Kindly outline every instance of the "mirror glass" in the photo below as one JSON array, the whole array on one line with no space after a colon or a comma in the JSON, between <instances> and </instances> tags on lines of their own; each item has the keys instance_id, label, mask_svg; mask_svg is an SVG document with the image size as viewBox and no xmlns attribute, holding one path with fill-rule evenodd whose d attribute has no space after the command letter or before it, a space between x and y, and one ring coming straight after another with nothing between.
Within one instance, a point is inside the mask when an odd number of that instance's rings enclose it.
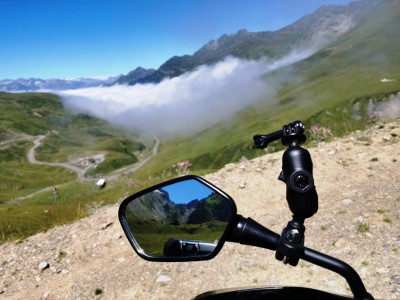
<instances>
[{"instance_id":1,"label":"mirror glass","mask_svg":"<svg viewBox=\"0 0 400 300\"><path fill-rule=\"evenodd\" d=\"M212 254L216 249L236 210L231 199L202 182L192 178L157 187L137 197L126 199L124 214L126 224L137 245L133 244L137 252L153 257L182 257L205 256Z\"/></svg>"}]
</instances>

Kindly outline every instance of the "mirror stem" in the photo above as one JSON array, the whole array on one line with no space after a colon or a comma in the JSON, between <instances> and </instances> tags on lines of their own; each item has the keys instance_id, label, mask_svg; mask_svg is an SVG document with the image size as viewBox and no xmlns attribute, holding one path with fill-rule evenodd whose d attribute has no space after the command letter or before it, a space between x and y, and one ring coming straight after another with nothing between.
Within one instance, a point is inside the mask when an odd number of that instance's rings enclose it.
<instances>
[{"instance_id":1,"label":"mirror stem","mask_svg":"<svg viewBox=\"0 0 400 300\"><path fill-rule=\"evenodd\" d=\"M259 247L269 249L275 251L277 248L280 236L280 235L266 228L252 219L250 218L245 218L241 215L237 215L237 224L230 235L225 239L230 242L240 243L241 244Z\"/></svg>"}]
</instances>

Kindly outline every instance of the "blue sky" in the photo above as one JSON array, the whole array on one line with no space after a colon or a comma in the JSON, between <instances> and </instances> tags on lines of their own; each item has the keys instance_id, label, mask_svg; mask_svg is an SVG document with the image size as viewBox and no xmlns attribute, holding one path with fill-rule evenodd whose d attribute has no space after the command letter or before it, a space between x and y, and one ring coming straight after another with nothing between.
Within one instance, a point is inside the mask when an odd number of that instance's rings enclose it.
<instances>
[{"instance_id":1,"label":"blue sky","mask_svg":"<svg viewBox=\"0 0 400 300\"><path fill-rule=\"evenodd\" d=\"M189 180L185 181L181 181L181 182L164 187L163 189L168 192L171 200L175 203L179 204L184 203L188 203L193 200L198 199L196 200L201 200L205 198L210 195L213 191L211 189L195 180Z\"/></svg>"},{"instance_id":2,"label":"blue sky","mask_svg":"<svg viewBox=\"0 0 400 300\"><path fill-rule=\"evenodd\" d=\"M110 1L90 0L0 0L0 79L11 79L35 77L44 79L51 78L90 77L109 75L125 74L139 66L156 69L169 58L175 55L193 54L197 50L212 39L216 39L222 35L234 33L243 28L252 31L274 31L287 25L325 4L348 4L350 0L207 0L114 0Z\"/></svg>"}]
</instances>

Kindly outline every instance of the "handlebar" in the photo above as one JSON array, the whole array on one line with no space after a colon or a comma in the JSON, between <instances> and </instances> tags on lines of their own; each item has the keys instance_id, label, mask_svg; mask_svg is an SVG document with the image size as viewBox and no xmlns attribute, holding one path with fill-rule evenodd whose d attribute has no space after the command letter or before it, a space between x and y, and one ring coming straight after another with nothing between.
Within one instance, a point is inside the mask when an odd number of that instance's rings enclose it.
<instances>
[{"instance_id":1,"label":"handlebar","mask_svg":"<svg viewBox=\"0 0 400 300\"><path fill-rule=\"evenodd\" d=\"M374 298L367 291L358 273L348 264L342 261L327 255L306 247L304 247L300 257L304 260L322 267L337 273L345 278L350 287L355 299L360 300L373 300ZM263 226L250 218L245 218L241 215L237 215L237 224L232 233L228 236L227 241L269 249L275 251L278 249L280 235Z\"/></svg>"}]
</instances>

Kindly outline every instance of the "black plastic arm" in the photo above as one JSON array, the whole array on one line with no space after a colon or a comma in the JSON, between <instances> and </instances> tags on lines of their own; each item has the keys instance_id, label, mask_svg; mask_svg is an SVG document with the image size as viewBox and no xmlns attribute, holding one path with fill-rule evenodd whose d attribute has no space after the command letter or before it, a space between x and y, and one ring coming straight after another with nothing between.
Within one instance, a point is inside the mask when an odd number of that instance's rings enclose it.
<instances>
[{"instance_id":1,"label":"black plastic arm","mask_svg":"<svg viewBox=\"0 0 400 300\"><path fill-rule=\"evenodd\" d=\"M304 134L304 124L300 121L295 121L292 123L290 123L282 127L282 129L266 135L262 135L258 134L253 137L256 148L261 149L268 147L268 144L278 139L282 139L282 144L287 146L291 146L292 144L299 145L303 144L307 138Z\"/></svg>"},{"instance_id":2,"label":"black plastic arm","mask_svg":"<svg viewBox=\"0 0 400 300\"><path fill-rule=\"evenodd\" d=\"M253 138L256 148L261 149L268 147L268 144L274 141L283 137L283 131L281 130L265 135L256 134Z\"/></svg>"}]
</instances>

